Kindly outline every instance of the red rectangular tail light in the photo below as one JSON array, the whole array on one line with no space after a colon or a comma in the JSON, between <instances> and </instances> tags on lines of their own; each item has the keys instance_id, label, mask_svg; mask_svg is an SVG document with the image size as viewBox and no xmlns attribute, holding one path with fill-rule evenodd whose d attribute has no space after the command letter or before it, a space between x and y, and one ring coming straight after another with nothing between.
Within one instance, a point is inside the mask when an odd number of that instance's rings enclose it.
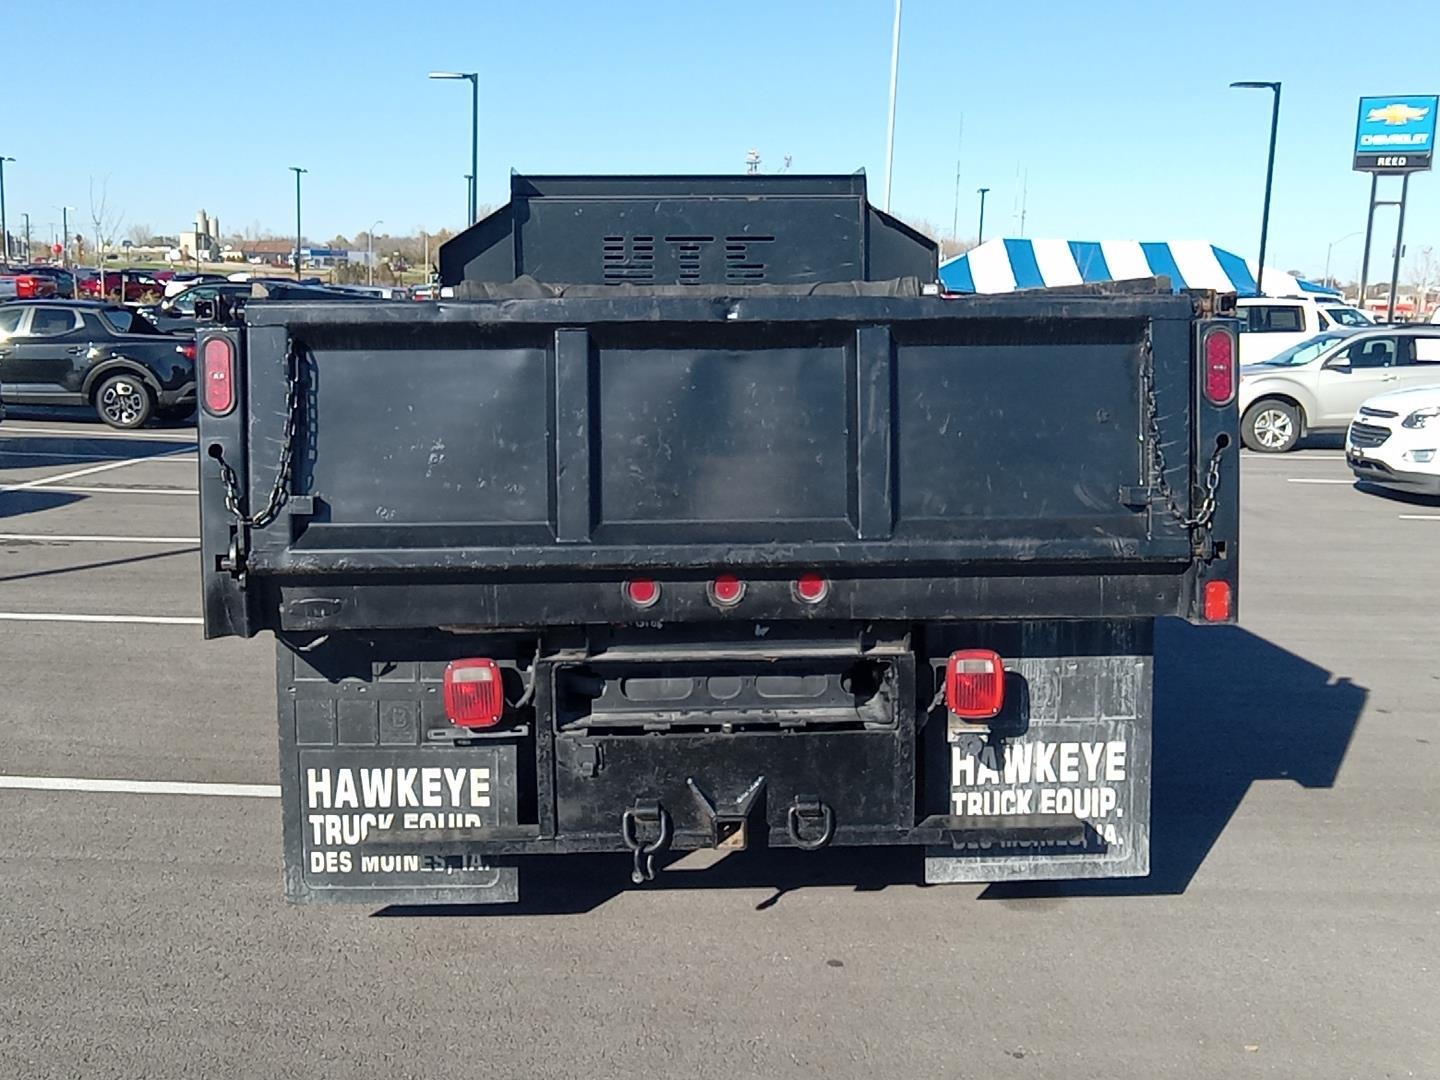
<instances>
[{"instance_id":1,"label":"red rectangular tail light","mask_svg":"<svg viewBox=\"0 0 1440 1080\"><path fill-rule=\"evenodd\" d=\"M1233 594L1230 582L1222 580L1214 580L1206 583L1203 592L1203 618L1209 622L1225 622L1231 620L1233 605Z\"/></svg>"},{"instance_id":2,"label":"red rectangular tail light","mask_svg":"<svg viewBox=\"0 0 1440 1080\"><path fill-rule=\"evenodd\" d=\"M1219 406L1227 405L1235 398L1238 387L1236 364L1236 339L1229 329L1215 325L1205 331L1202 339L1203 385L1205 397L1211 404Z\"/></svg>"},{"instance_id":3,"label":"red rectangular tail light","mask_svg":"<svg viewBox=\"0 0 1440 1080\"><path fill-rule=\"evenodd\" d=\"M488 728L496 726L503 716L505 704L501 671L493 660L482 658L454 660L448 664L444 674L444 698L447 717L457 726L469 728Z\"/></svg>"},{"instance_id":4,"label":"red rectangular tail light","mask_svg":"<svg viewBox=\"0 0 1440 1080\"><path fill-rule=\"evenodd\" d=\"M1004 667L1002 659L993 650L959 650L952 654L947 661L945 687L947 704L951 712L964 719L976 720L991 719L1000 713L1004 703Z\"/></svg>"},{"instance_id":5,"label":"red rectangular tail light","mask_svg":"<svg viewBox=\"0 0 1440 1080\"><path fill-rule=\"evenodd\" d=\"M203 400L206 411L212 415L221 416L230 412L235 405L234 350L229 340L222 337L213 337L204 342L202 360Z\"/></svg>"}]
</instances>

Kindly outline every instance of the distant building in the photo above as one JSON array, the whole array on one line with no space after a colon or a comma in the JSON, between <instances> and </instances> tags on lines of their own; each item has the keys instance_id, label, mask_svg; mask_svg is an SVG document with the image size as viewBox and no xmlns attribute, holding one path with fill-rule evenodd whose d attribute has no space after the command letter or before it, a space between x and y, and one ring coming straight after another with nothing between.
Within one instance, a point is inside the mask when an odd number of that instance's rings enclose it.
<instances>
[{"instance_id":1,"label":"distant building","mask_svg":"<svg viewBox=\"0 0 1440 1080\"><path fill-rule=\"evenodd\" d=\"M201 258L213 261L220 257L219 230L218 218L211 218L203 208L198 212L192 229L180 232L178 250L182 259L195 259L198 253Z\"/></svg>"},{"instance_id":2,"label":"distant building","mask_svg":"<svg viewBox=\"0 0 1440 1080\"><path fill-rule=\"evenodd\" d=\"M226 245L218 254L223 261L243 262L257 264L282 266L293 265L294 246L293 241L274 239L246 240L238 244Z\"/></svg>"}]
</instances>

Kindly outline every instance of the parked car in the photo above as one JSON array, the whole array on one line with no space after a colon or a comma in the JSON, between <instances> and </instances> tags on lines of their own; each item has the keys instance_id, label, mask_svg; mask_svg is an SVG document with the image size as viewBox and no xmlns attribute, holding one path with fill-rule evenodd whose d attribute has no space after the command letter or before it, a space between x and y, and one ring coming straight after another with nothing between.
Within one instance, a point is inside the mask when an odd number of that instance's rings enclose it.
<instances>
[{"instance_id":1,"label":"parked car","mask_svg":"<svg viewBox=\"0 0 1440 1080\"><path fill-rule=\"evenodd\" d=\"M1356 329L1376 325L1369 315L1334 298L1278 297L1242 297L1237 302L1237 313L1241 319L1240 358L1242 364L1262 362L1320 333L1337 328Z\"/></svg>"},{"instance_id":2,"label":"parked car","mask_svg":"<svg viewBox=\"0 0 1440 1080\"><path fill-rule=\"evenodd\" d=\"M174 273L169 279L165 280L163 296L167 299L195 286L201 284L215 282L223 282L229 280L226 276L217 274L189 272L191 273Z\"/></svg>"},{"instance_id":3,"label":"parked car","mask_svg":"<svg viewBox=\"0 0 1440 1080\"><path fill-rule=\"evenodd\" d=\"M164 296L164 285L150 271L130 270L105 270L104 274L103 299L118 298L127 303L137 303ZM102 298L101 278L98 274L80 283L81 292L87 297Z\"/></svg>"},{"instance_id":4,"label":"parked car","mask_svg":"<svg viewBox=\"0 0 1440 1080\"><path fill-rule=\"evenodd\" d=\"M1440 496L1440 370L1436 370L1434 385L1397 390L1368 399L1360 406L1347 430L1345 454L1356 480L1409 493Z\"/></svg>"},{"instance_id":5,"label":"parked car","mask_svg":"<svg viewBox=\"0 0 1440 1080\"><path fill-rule=\"evenodd\" d=\"M54 265L40 264L27 266L22 268L24 273L50 278L56 285L56 295L61 298L75 298L77 288L76 275L64 267Z\"/></svg>"},{"instance_id":6,"label":"parked car","mask_svg":"<svg viewBox=\"0 0 1440 1080\"><path fill-rule=\"evenodd\" d=\"M57 291L56 281L46 276L39 275L20 270L0 269L0 301L18 299L33 299L56 296Z\"/></svg>"},{"instance_id":7,"label":"parked car","mask_svg":"<svg viewBox=\"0 0 1440 1080\"><path fill-rule=\"evenodd\" d=\"M1274 454L1291 450L1308 432L1343 431L1363 401L1385 390L1440 383L1440 329L1420 325L1405 327L1373 327L1365 330L1342 332L1333 329L1262 363L1242 366L1239 396L1242 441L1252 450Z\"/></svg>"},{"instance_id":8,"label":"parked car","mask_svg":"<svg viewBox=\"0 0 1440 1080\"><path fill-rule=\"evenodd\" d=\"M11 404L92 405L103 422L118 428L139 428L156 415L181 417L195 410L195 339L179 341L172 335L164 335L139 314L121 305L81 300L53 300L0 304L0 394Z\"/></svg>"},{"instance_id":9,"label":"parked car","mask_svg":"<svg viewBox=\"0 0 1440 1080\"><path fill-rule=\"evenodd\" d=\"M167 333L192 333L204 320L197 316L196 301L212 301L222 295L229 297L249 296L252 289L251 283L228 282L223 279L195 285L175 295L166 298L158 304L140 308L140 313L160 330Z\"/></svg>"}]
</instances>

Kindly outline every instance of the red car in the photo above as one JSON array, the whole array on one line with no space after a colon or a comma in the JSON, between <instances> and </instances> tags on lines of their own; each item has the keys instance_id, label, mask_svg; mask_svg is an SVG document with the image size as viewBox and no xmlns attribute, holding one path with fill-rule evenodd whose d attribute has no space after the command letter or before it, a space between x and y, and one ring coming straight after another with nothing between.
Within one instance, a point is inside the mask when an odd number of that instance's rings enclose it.
<instances>
[{"instance_id":1,"label":"red car","mask_svg":"<svg viewBox=\"0 0 1440 1080\"><path fill-rule=\"evenodd\" d=\"M22 272L0 270L0 301L14 299L37 299L57 296L57 283L50 277Z\"/></svg>"},{"instance_id":2,"label":"red car","mask_svg":"<svg viewBox=\"0 0 1440 1080\"><path fill-rule=\"evenodd\" d=\"M124 302L140 302L148 298L158 298L164 295L164 285L153 273L146 271L115 271L105 270L103 298L119 298ZM102 298L99 274L79 282L80 291L88 297ZM123 276L124 296L120 297Z\"/></svg>"}]
</instances>

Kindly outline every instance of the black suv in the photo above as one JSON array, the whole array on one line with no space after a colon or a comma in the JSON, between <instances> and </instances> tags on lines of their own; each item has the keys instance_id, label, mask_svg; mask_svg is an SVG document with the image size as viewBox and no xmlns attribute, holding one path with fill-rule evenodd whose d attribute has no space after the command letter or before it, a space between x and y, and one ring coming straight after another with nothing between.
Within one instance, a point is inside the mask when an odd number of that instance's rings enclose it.
<instances>
[{"instance_id":1,"label":"black suv","mask_svg":"<svg viewBox=\"0 0 1440 1080\"><path fill-rule=\"evenodd\" d=\"M105 423L118 428L139 428L154 416L183 417L193 412L196 399L195 342L160 332L144 318L123 306L95 301L51 300L0 304L0 394L9 405L92 405Z\"/></svg>"}]
</instances>

